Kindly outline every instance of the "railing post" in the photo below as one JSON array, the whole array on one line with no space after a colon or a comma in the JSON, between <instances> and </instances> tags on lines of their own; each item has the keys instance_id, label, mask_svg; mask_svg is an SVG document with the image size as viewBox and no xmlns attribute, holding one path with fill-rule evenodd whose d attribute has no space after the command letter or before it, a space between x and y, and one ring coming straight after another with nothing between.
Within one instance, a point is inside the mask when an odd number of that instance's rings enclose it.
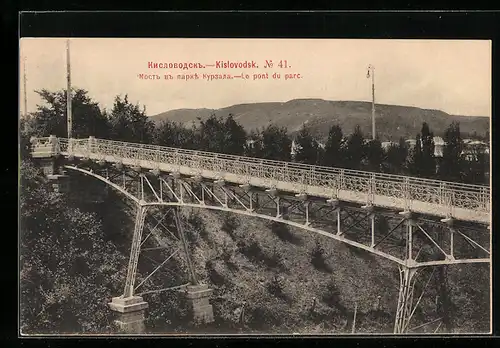
<instances>
[{"instance_id":1,"label":"railing post","mask_svg":"<svg viewBox=\"0 0 500 348\"><path fill-rule=\"evenodd\" d=\"M369 196L367 204L372 205L374 201L375 195L375 188L376 182L375 175L373 172L370 177Z\"/></svg>"},{"instance_id":2,"label":"railing post","mask_svg":"<svg viewBox=\"0 0 500 348\"><path fill-rule=\"evenodd\" d=\"M72 155L74 151L73 152L74 144L74 140L76 139L72 138L68 138L68 146L67 151L68 155Z\"/></svg>"},{"instance_id":3,"label":"railing post","mask_svg":"<svg viewBox=\"0 0 500 348\"><path fill-rule=\"evenodd\" d=\"M490 205L489 207L490 199L490 189L485 187L481 189L481 198L480 200L482 204L482 210L489 212L490 210Z\"/></svg>"},{"instance_id":4,"label":"railing post","mask_svg":"<svg viewBox=\"0 0 500 348\"><path fill-rule=\"evenodd\" d=\"M448 200L446 187L445 183L440 183L440 204L446 205L447 204L448 204L447 198Z\"/></svg>"},{"instance_id":5,"label":"railing post","mask_svg":"<svg viewBox=\"0 0 500 348\"><path fill-rule=\"evenodd\" d=\"M404 195L404 206L405 204L404 210L406 211L410 211L411 209L411 198L410 185L409 178L405 176L404 181L403 188L404 192L403 197Z\"/></svg>"}]
</instances>

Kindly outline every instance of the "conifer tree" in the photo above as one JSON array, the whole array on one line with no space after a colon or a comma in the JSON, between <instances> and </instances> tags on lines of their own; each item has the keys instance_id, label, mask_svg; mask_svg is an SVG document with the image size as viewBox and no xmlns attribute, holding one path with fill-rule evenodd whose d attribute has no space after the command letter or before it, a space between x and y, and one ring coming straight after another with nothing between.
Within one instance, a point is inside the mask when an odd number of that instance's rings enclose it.
<instances>
[{"instance_id":1,"label":"conifer tree","mask_svg":"<svg viewBox=\"0 0 500 348\"><path fill-rule=\"evenodd\" d=\"M443 156L439 171L439 175L442 180L453 181L460 181L464 173L464 160L462 155L463 149L463 142L461 138L459 123L452 122L446 130L445 132L444 139L445 144L443 150Z\"/></svg>"},{"instance_id":2,"label":"conifer tree","mask_svg":"<svg viewBox=\"0 0 500 348\"><path fill-rule=\"evenodd\" d=\"M318 163L319 153L319 145L307 128L303 125L296 138L296 142L298 146L298 149L295 157L295 161L301 163L311 164L313 165Z\"/></svg>"},{"instance_id":3,"label":"conifer tree","mask_svg":"<svg viewBox=\"0 0 500 348\"><path fill-rule=\"evenodd\" d=\"M420 175L424 177L429 178L434 177L436 173L436 163L434 154L435 144L434 146L433 134L430 130L429 126L425 121L422 125L421 134L422 157L421 166L421 170Z\"/></svg>"},{"instance_id":4,"label":"conifer tree","mask_svg":"<svg viewBox=\"0 0 500 348\"><path fill-rule=\"evenodd\" d=\"M349 137L347 141L346 152L346 167L350 169L360 169L362 165L362 162L365 157L365 147L363 134L361 130L359 125L356 125L353 133Z\"/></svg>"},{"instance_id":5,"label":"conifer tree","mask_svg":"<svg viewBox=\"0 0 500 348\"><path fill-rule=\"evenodd\" d=\"M344 141L342 129L339 125L333 125L329 131L328 138L325 147L324 155L322 163L324 165L334 167L343 167L345 164Z\"/></svg>"},{"instance_id":6,"label":"conifer tree","mask_svg":"<svg viewBox=\"0 0 500 348\"><path fill-rule=\"evenodd\" d=\"M376 140L372 140L366 144L366 156L368 163L368 169L371 171L379 172L381 168L382 163L384 159L384 152L382 148L381 143L378 139L374 139Z\"/></svg>"},{"instance_id":7,"label":"conifer tree","mask_svg":"<svg viewBox=\"0 0 500 348\"><path fill-rule=\"evenodd\" d=\"M243 127L235 121L232 114L229 114L225 121L224 126L225 135L224 139L224 143L222 147L224 153L235 155L243 155L245 150L247 136L245 131Z\"/></svg>"},{"instance_id":8,"label":"conifer tree","mask_svg":"<svg viewBox=\"0 0 500 348\"><path fill-rule=\"evenodd\" d=\"M288 134L286 127L280 127L272 124L258 132L253 132L250 138L254 144L251 145L253 156L266 159L285 161L291 161L291 146L292 142Z\"/></svg>"},{"instance_id":9,"label":"conifer tree","mask_svg":"<svg viewBox=\"0 0 500 348\"><path fill-rule=\"evenodd\" d=\"M400 137L398 146L399 152L399 158L401 163L404 163L408 155L409 149L408 150L408 145L403 137Z\"/></svg>"}]
</instances>

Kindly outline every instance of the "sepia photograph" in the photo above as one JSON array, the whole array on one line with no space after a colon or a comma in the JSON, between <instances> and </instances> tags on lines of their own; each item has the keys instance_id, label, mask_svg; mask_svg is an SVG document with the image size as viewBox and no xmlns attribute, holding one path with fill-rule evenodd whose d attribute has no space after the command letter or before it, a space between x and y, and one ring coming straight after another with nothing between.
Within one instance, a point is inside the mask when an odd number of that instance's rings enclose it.
<instances>
[{"instance_id":1,"label":"sepia photograph","mask_svg":"<svg viewBox=\"0 0 500 348\"><path fill-rule=\"evenodd\" d=\"M491 233L491 40L105 38L22 38L19 42L19 332L21 336L108 335L427 335L488 334L492 332Z\"/></svg>"}]
</instances>

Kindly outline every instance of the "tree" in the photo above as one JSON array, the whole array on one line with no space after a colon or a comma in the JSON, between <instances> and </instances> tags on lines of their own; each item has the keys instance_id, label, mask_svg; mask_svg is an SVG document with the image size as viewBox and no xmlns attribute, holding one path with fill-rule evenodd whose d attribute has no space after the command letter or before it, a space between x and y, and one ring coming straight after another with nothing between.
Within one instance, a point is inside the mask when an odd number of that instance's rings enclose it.
<instances>
[{"instance_id":1,"label":"tree","mask_svg":"<svg viewBox=\"0 0 500 348\"><path fill-rule=\"evenodd\" d=\"M444 140L445 144L443 150L443 156L439 171L439 175L442 180L453 181L460 181L463 175L464 169L464 160L462 154L464 149L463 142L461 138L459 123L453 121L445 131Z\"/></svg>"},{"instance_id":2,"label":"tree","mask_svg":"<svg viewBox=\"0 0 500 348\"><path fill-rule=\"evenodd\" d=\"M408 144L406 142L403 137L400 137L398 147L398 155L399 173L403 173L405 169L405 165L407 158L409 154Z\"/></svg>"},{"instance_id":3,"label":"tree","mask_svg":"<svg viewBox=\"0 0 500 348\"><path fill-rule=\"evenodd\" d=\"M265 159L285 161L291 161L291 146L292 142L288 134L286 127L279 127L273 124L272 124L259 131L253 131L249 137L249 143L247 147L247 153L251 156Z\"/></svg>"},{"instance_id":4,"label":"tree","mask_svg":"<svg viewBox=\"0 0 500 348\"><path fill-rule=\"evenodd\" d=\"M420 173L423 177L430 178L436 175L436 163L434 153L435 147L433 138L433 134L430 130L428 124L424 122L422 125L421 134L422 157L421 168L421 173Z\"/></svg>"},{"instance_id":5,"label":"tree","mask_svg":"<svg viewBox=\"0 0 500 348\"><path fill-rule=\"evenodd\" d=\"M145 107L141 110L138 104L131 104L128 99L128 94L123 97L119 96L115 97L113 108L107 116L112 129L111 130L111 139L128 142L145 143L152 143L154 130L154 123L147 117Z\"/></svg>"},{"instance_id":6,"label":"tree","mask_svg":"<svg viewBox=\"0 0 500 348\"><path fill-rule=\"evenodd\" d=\"M192 129L187 129L182 125L169 120L164 120L154 129L153 143L157 145L172 147L187 148L192 148L191 144L195 136L195 131Z\"/></svg>"},{"instance_id":7,"label":"tree","mask_svg":"<svg viewBox=\"0 0 500 348\"><path fill-rule=\"evenodd\" d=\"M297 152L295 156L295 161L300 163L311 164L313 165L318 163L319 155L319 145L307 128L303 125L298 134L295 140L298 146Z\"/></svg>"},{"instance_id":8,"label":"tree","mask_svg":"<svg viewBox=\"0 0 500 348\"><path fill-rule=\"evenodd\" d=\"M381 143L377 138L368 142L365 148L366 153L366 157L368 161L368 166L370 170L376 172L380 171L382 163L384 159L384 152L382 148Z\"/></svg>"},{"instance_id":9,"label":"tree","mask_svg":"<svg viewBox=\"0 0 500 348\"><path fill-rule=\"evenodd\" d=\"M353 133L349 137L347 142L346 151L346 167L350 169L361 169L362 162L365 157L365 148L364 137L361 130L359 125L356 125Z\"/></svg>"},{"instance_id":10,"label":"tree","mask_svg":"<svg viewBox=\"0 0 500 348\"><path fill-rule=\"evenodd\" d=\"M385 161L388 168L387 169L390 173L397 174L403 174L405 169L405 163L407 159L408 155L408 147L404 139L401 137L398 144L391 144L388 148L386 152Z\"/></svg>"},{"instance_id":11,"label":"tree","mask_svg":"<svg viewBox=\"0 0 500 348\"><path fill-rule=\"evenodd\" d=\"M31 116L29 122L34 135L39 136L45 136L54 135L60 137L68 137L67 122L67 102L65 90L54 92L43 89L36 92L42 99L45 104L37 105L37 109ZM72 94L72 138L85 138L92 135L98 138L107 138L109 134L109 126L106 117L103 115L97 102L95 102L88 96L88 92L82 89L73 89Z\"/></svg>"},{"instance_id":12,"label":"tree","mask_svg":"<svg viewBox=\"0 0 500 348\"><path fill-rule=\"evenodd\" d=\"M285 127L280 128L274 125L270 125L262 131L262 158L276 160L287 161L291 161L291 146L292 142Z\"/></svg>"},{"instance_id":13,"label":"tree","mask_svg":"<svg viewBox=\"0 0 500 348\"><path fill-rule=\"evenodd\" d=\"M345 162L344 143L344 139L342 130L339 125L333 125L329 131L328 138L325 147L325 151L323 163L324 165L334 167L343 167Z\"/></svg>"},{"instance_id":14,"label":"tree","mask_svg":"<svg viewBox=\"0 0 500 348\"><path fill-rule=\"evenodd\" d=\"M84 211L76 204L50 189L46 180L33 165L23 161L20 170L21 177L20 204L20 269L21 332L26 333L99 333L110 332L107 300L121 291L121 286L126 269L126 258L117 251L113 243L103 239L100 223L95 214Z\"/></svg>"},{"instance_id":15,"label":"tree","mask_svg":"<svg viewBox=\"0 0 500 348\"><path fill-rule=\"evenodd\" d=\"M197 129L198 141L198 148L205 151L224 153L236 155L243 155L247 146L246 141L247 137L244 128L234 120L233 115L229 114L225 121L222 117L218 117L213 113L207 120L201 121L200 119L200 125Z\"/></svg>"},{"instance_id":16,"label":"tree","mask_svg":"<svg viewBox=\"0 0 500 348\"><path fill-rule=\"evenodd\" d=\"M235 155L243 155L245 150L247 136L245 131L243 127L235 121L232 114L229 114L225 121L224 126L224 131L225 135L224 142L221 150L225 153Z\"/></svg>"},{"instance_id":17,"label":"tree","mask_svg":"<svg viewBox=\"0 0 500 348\"><path fill-rule=\"evenodd\" d=\"M245 155L251 157L258 157L262 155L262 135L259 131L255 130L252 130L249 135L248 134L247 141L245 147Z\"/></svg>"},{"instance_id":18,"label":"tree","mask_svg":"<svg viewBox=\"0 0 500 348\"><path fill-rule=\"evenodd\" d=\"M199 148L205 151L218 152L223 152L225 139L226 139L226 134L224 121L220 118L216 117L213 113L207 120L201 121L200 119L200 127L198 128L199 140Z\"/></svg>"}]
</instances>

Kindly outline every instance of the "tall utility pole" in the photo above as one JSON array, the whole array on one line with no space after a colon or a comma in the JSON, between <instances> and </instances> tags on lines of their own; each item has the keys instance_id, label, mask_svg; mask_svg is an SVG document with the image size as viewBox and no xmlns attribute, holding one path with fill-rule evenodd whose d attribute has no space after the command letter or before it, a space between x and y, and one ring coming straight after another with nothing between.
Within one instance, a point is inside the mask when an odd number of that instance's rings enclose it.
<instances>
[{"instance_id":1,"label":"tall utility pole","mask_svg":"<svg viewBox=\"0 0 500 348\"><path fill-rule=\"evenodd\" d=\"M71 76L70 59L70 46L69 41L68 39L66 43L67 63L67 123L68 139L72 139L72 110L71 106L72 102L71 89L71 79L70 74Z\"/></svg>"},{"instance_id":2,"label":"tall utility pole","mask_svg":"<svg viewBox=\"0 0 500 348\"><path fill-rule=\"evenodd\" d=\"M370 78L371 75L372 89L372 139L375 140L376 138L375 117L375 92L374 77L375 75L374 70L375 70L374 66L370 64L368 67L367 78Z\"/></svg>"},{"instance_id":3,"label":"tall utility pole","mask_svg":"<svg viewBox=\"0 0 500 348\"><path fill-rule=\"evenodd\" d=\"M26 67L26 56L24 57L23 72L23 80L24 98L24 115L26 118L28 113L27 108L27 88Z\"/></svg>"}]
</instances>

